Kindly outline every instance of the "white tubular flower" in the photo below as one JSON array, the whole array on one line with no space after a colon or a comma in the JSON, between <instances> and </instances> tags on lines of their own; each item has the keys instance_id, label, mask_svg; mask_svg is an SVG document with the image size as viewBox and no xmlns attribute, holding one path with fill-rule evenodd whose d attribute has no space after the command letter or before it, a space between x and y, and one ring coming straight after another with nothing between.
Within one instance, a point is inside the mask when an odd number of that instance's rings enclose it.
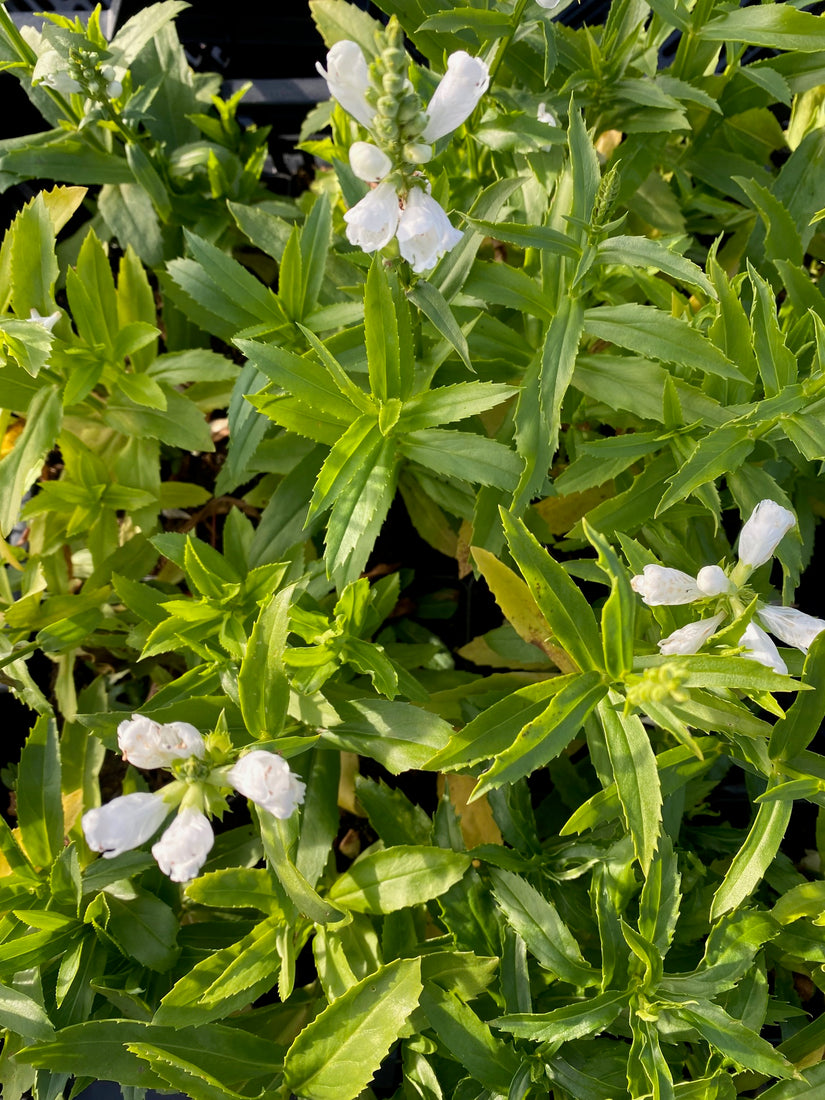
<instances>
[{"instance_id":1,"label":"white tubular flower","mask_svg":"<svg viewBox=\"0 0 825 1100\"><path fill-rule=\"evenodd\" d=\"M454 130L469 117L489 85L489 70L485 62L462 51L458 51L451 54L448 60L447 69L427 107L428 121L422 135L424 141L431 143Z\"/></svg>"},{"instance_id":2,"label":"white tubular flower","mask_svg":"<svg viewBox=\"0 0 825 1100\"><path fill-rule=\"evenodd\" d=\"M306 784L291 771L286 761L278 755L264 750L253 750L240 758L227 774L228 782L240 793L279 819L287 819L304 800Z\"/></svg>"},{"instance_id":3,"label":"white tubular flower","mask_svg":"<svg viewBox=\"0 0 825 1100\"><path fill-rule=\"evenodd\" d=\"M542 123L555 127L558 126L558 120L552 112L546 109L546 103L542 102L538 104L537 115L537 120Z\"/></svg>"},{"instance_id":4,"label":"white tubular flower","mask_svg":"<svg viewBox=\"0 0 825 1100\"><path fill-rule=\"evenodd\" d=\"M564 0L536 0L539 6L548 11L552 11L561 6L564 2Z\"/></svg>"},{"instance_id":5,"label":"white tubular flower","mask_svg":"<svg viewBox=\"0 0 825 1100\"><path fill-rule=\"evenodd\" d=\"M105 805L87 811L82 817L82 826L86 842L92 850L99 852L106 858L113 858L144 843L158 830L171 809L159 794L136 792L116 797Z\"/></svg>"},{"instance_id":6,"label":"white tubular flower","mask_svg":"<svg viewBox=\"0 0 825 1100\"><path fill-rule=\"evenodd\" d=\"M661 654L665 656L695 654L716 631L727 614L723 611L707 619L703 619L689 624L672 632L669 636L660 640L658 644Z\"/></svg>"},{"instance_id":7,"label":"white tubular flower","mask_svg":"<svg viewBox=\"0 0 825 1100\"><path fill-rule=\"evenodd\" d=\"M739 645L744 647L742 656L754 660L781 675L787 675L788 670L775 645L766 633L758 626L751 622L739 640Z\"/></svg>"},{"instance_id":8,"label":"white tubular flower","mask_svg":"<svg viewBox=\"0 0 825 1100\"><path fill-rule=\"evenodd\" d=\"M60 71L48 74L41 79L38 83L55 91L63 95L77 94L83 92L82 86L65 71Z\"/></svg>"},{"instance_id":9,"label":"white tubular flower","mask_svg":"<svg viewBox=\"0 0 825 1100\"><path fill-rule=\"evenodd\" d=\"M138 768L149 769L169 766L173 760L195 756L201 759L205 753L205 744L199 731L187 722L174 722L161 725L144 716L133 714L132 719L120 723L117 730L118 744L124 759Z\"/></svg>"},{"instance_id":10,"label":"white tubular flower","mask_svg":"<svg viewBox=\"0 0 825 1100\"><path fill-rule=\"evenodd\" d=\"M773 555L782 538L796 523L796 518L793 513L770 499L766 499L759 502L750 516L743 526L739 537L738 554L740 562L754 569L768 561Z\"/></svg>"},{"instance_id":11,"label":"white tubular flower","mask_svg":"<svg viewBox=\"0 0 825 1100\"><path fill-rule=\"evenodd\" d=\"M709 565L699 570L696 579L697 586L704 596L718 596L728 593L731 588L731 582L721 567L714 565Z\"/></svg>"},{"instance_id":12,"label":"white tubular flower","mask_svg":"<svg viewBox=\"0 0 825 1100\"><path fill-rule=\"evenodd\" d=\"M326 79L330 94L353 117L366 128L371 128L375 112L366 99L366 92L369 86L369 75L367 63L361 48L353 40L343 40L334 44L326 56L327 67L326 71L318 61L315 69Z\"/></svg>"},{"instance_id":13,"label":"white tubular flower","mask_svg":"<svg viewBox=\"0 0 825 1100\"><path fill-rule=\"evenodd\" d=\"M185 882L197 876L214 843L214 835L209 821L201 811L190 807L182 809L160 839L152 848L152 853L161 869L173 882Z\"/></svg>"},{"instance_id":14,"label":"white tubular flower","mask_svg":"<svg viewBox=\"0 0 825 1100\"><path fill-rule=\"evenodd\" d=\"M61 314L59 309L46 316L40 315L36 309L32 308L30 311L30 315L27 320L31 323L40 325L47 331L51 332L58 321L60 320Z\"/></svg>"},{"instance_id":15,"label":"white tubular flower","mask_svg":"<svg viewBox=\"0 0 825 1100\"><path fill-rule=\"evenodd\" d=\"M825 620L807 614L789 607L766 606L759 608L756 614L765 628L786 644L793 646L806 653L817 635L825 630Z\"/></svg>"},{"instance_id":16,"label":"white tubular flower","mask_svg":"<svg viewBox=\"0 0 825 1100\"><path fill-rule=\"evenodd\" d=\"M392 184L383 181L343 215L347 225L346 234L349 241L367 252L376 251L386 246L395 234L399 224L400 212L399 198Z\"/></svg>"},{"instance_id":17,"label":"white tubular flower","mask_svg":"<svg viewBox=\"0 0 825 1100\"><path fill-rule=\"evenodd\" d=\"M419 188L414 188L409 193L398 224L397 237L401 256L412 265L413 271L419 273L432 268L444 253L451 250L463 238L463 233L452 226L445 212L436 200Z\"/></svg>"},{"instance_id":18,"label":"white tubular flower","mask_svg":"<svg viewBox=\"0 0 825 1100\"><path fill-rule=\"evenodd\" d=\"M648 606L688 604L704 597L698 585L696 579L677 569L651 564L644 566L642 574L631 578L631 588L639 594Z\"/></svg>"},{"instance_id":19,"label":"white tubular flower","mask_svg":"<svg viewBox=\"0 0 825 1100\"><path fill-rule=\"evenodd\" d=\"M349 152L350 165L354 173L359 179L372 183L377 183L388 174L392 167L392 163L389 157L380 149L371 143L358 141L351 146Z\"/></svg>"}]
</instances>

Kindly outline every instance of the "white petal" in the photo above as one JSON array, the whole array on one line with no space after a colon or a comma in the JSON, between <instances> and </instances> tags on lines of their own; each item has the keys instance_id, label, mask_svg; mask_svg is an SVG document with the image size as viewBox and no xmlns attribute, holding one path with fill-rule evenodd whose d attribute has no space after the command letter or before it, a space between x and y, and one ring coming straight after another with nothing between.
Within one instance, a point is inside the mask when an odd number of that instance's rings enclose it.
<instances>
[{"instance_id":1,"label":"white petal","mask_svg":"<svg viewBox=\"0 0 825 1100\"><path fill-rule=\"evenodd\" d=\"M159 724L147 717L134 714L131 719L120 723L117 730L118 744L124 759L138 768L151 769L169 766L173 760L195 756L202 758L205 752L205 744L199 731L189 723L179 722Z\"/></svg>"},{"instance_id":2,"label":"white petal","mask_svg":"<svg viewBox=\"0 0 825 1100\"><path fill-rule=\"evenodd\" d=\"M383 181L343 215L347 225L346 234L350 243L358 246L366 252L372 252L385 247L396 233L400 216L399 198L393 184Z\"/></svg>"},{"instance_id":3,"label":"white petal","mask_svg":"<svg viewBox=\"0 0 825 1100\"><path fill-rule=\"evenodd\" d=\"M472 112L489 85L489 71L485 62L479 58L475 58L463 51L457 51L449 56L446 74L442 78L427 108L428 122L422 135L423 141L431 143L457 128Z\"/></svg>"},{"instance_id":4,"label":"white petal","mask_svg":"<svg viewBox=\"0 0 825 1100\"><path fill-rule=\"evenodd\" d=\"M180 811L175 819L156 844L152 848L152 853L162 871L176 882L185 882L197 876L214 843L214 836L210 823L204 814L194 808L185 808Z\"/></svg>"},{"instance_id":5,"label":"white petal","mask_svg":"<svg viewBox=\"0 0 825 1100\"><path fill-rule=\"evenodd\" d=\"M701 599L703 595L697 584L696 579L679 570L648 563L644 568L642 574L631 577L631 586L649 606L686 604Z\"/></svg>"},{"instance_id":6,"label":"white petal","mask_svg":"<svg viewBox=\"0 0 825 1100\"><path fill-rule=\"evenodd\" d=\"M705 596L716 596L726 594L730 589L732 584L722 568L717 565L710 565L702 568L698 573L696 579L697 586Z\"/></svg>"},{"instance_id":7,"label":"white petal","mask_svg":"<svg viewBox=\"0 0 825 1100\"><path fill-rule=\"evenodd\" d=\"M436 200L419 188L414 188L409 193L398 224L397 235L401 256L411 264L414 271L418 273L432 268L443 254L453 248L463 237L463 233L452 226L445 212Z\"/></svg>"},{"instance_id":8,"label":"white petal","mask_svg":"<svg viewBox=\"0 0 825 1100\"><path fill-rule=\"evenodd\" d=\"M380 149L371 143L358 141L351 146L349 152L350 166L357 177L364 181L377 183L387 175L392 167L392 160Z\"/></svg>"},{"instance_id":9,"label":"white petal","mask_svg":"<svg viewBox=\"0 0 825 1100\"><path fill-rule=\"evenodd\" d=\"M169 808L160 795L144 792L136 792L131 794L118 796L105 805L90 810L82 817L82 826L86 842L92 850L102 853L105 858L112 858L141 845L158 830L169 812Z\"/></svg>"},{"instance_id":10,"label":"white petal","mask_svg":"<svg viewBox=\"0 0 825 1100\"><path fill-rule=\"evenodd\" d=\"M552 126L558 126L558 120L552 112L546 109L546 103L542 102L538 104L537 115L537 120L542 123Z\"/></svg>"},{"instance_id":11,"label":"white petal","mask_svg":"<svg viewBox=\"0 0 825 1100\"><path fill-rule=\"evenodd\" d=\"M369 105L365 94L369 85L369 75L367 63L361 48L354 41L343 40L334 44L327 55L327 70L316 62L316 69L326 80L331 94L347 112L366 128L370 128L375 114L374 108Z\"/></svg>"},{"instance_id":12,"label":"white petal","mask_svg":"<svg viewBox=\"0 0 825 1100\"><path fill-rule=\"evenodd\" d=\"M754 569L768 561L773 555L781 539L796 523L796 518L793 513L769 498L759 502L749 518L743 526L739 537L738 552L739 560Z\"/></svg>"},{"instance_id":13,"label":"white petal","mask_svg":"<svg viewBox=\"0 0 825 1100\"><path fill-rule=\"evenodd\" d=\"M667 637L659 641L658 645L662 655L680 655L696 653L709 638L714 634L725 617L726 612L721 612L711 618L699 620L674 631Z\"/></svg>"},{"instance_id":14,"label":"white petal","mask_svg":"<svg viewBox=\"0 0 825 1100\"><path fill-rule=\"evenodd\" d=\"M32 323L38 324L51 333L56 323L60 320L61 314L59 309L46 316L40 315L36 309L32 308L28 320Z\"/></svg>"},{"instance_id":15,"label":"white petal","mask_svg":"<svg viewBox=\"0 0 825 1100\"><path fill-rule=\"evenodd\" d=\"M757 616L766 628L782 641L807 653L808 649L817 635L825 630L825 621L792 608L775 606L766 606L757 610Z\"/></svg>"},{"instance_id":16,"label":"white petal","mask_svg":"<svg viewBox=\"0 0 825 1100\"><path fill-rule=\"evenodd\" d=\"M536 0L539 6L549 11L552 11L561 6L566 0Z\"/></svg>"},{"instance_id":17,"label":"white petal","mask_svg":"<svg viewBox=\"0 0 825 1100\"><path fill-rule=\"evenodd\" d=\"M265 750L253 750L242 757L227 773L228 781L235 789L279 819L290 817L299 804L303 803L306 786L290 769L286 761L280 756Z\"/></svg>"},{"instance_id":18,"label":"white petal","mask_svg":"<svg viewBox=\"0 0 825 1100\"><path fill-rule=\"evenodd\" d=\"M787 675L788 670L775 645L765 632L755 624L751 622L739 640L739 645L744 647L742 656L756 661L782 675Z\"/></svg>"}]
</instances>

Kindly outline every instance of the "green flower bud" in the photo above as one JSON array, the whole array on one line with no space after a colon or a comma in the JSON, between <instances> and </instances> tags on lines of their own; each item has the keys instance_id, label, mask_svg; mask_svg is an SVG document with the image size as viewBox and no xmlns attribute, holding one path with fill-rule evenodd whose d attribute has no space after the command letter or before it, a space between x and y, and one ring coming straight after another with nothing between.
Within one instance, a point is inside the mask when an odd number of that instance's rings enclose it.
<instances>
[{"instance_id":1,"label":"green flower bud","mask_svg":"<svg viewBox=\"0 0 825 1100\"><path fill-rule=\"evenodd\" d=\"M406 80L400 74L393 72L388 72L383 76L382 83L383 90L388 94L395 97L402 93L406 84Z\"/></svg>"},{"instance_id":2,"label":"green flower bud","mask_svg":"<svg viewBox=\"0 0 825 1100\"><path fill-rule=\"evenodd\" d=\"M393 96L380 96L377 102L377 108L381 115L387 118L395 118L397 111L397 101Z\"/></svg>"},{"instance_id":3,"label":"green flower bud","mask_svg":"<svg viewBox=\"0 0 825 1100\"><path fill-rule=\"evenodd\" d=\"M413 121L418 115L422 113L420 99L416 93L408 93L403 97L398 108L397 118L402 125Z\"/></svg>"}]
</instances>

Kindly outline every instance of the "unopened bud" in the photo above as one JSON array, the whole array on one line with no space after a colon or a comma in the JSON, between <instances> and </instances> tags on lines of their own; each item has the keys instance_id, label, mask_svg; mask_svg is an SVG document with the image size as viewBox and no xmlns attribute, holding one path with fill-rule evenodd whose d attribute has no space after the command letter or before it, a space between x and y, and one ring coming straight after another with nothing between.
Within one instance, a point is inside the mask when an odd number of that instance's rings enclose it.
<instances>
[{"instance_id":1,"label":"unopened bud","mask_svg":"<svg viewBox=\"0 0 825 1100\"><path fill-rule=\"evenodd\" d=\"M412 142L405 145L403 150L403 154L406 161L415 164L426 164L432 157L432 148L429 144Z\"/></svg>"}]
</instances>

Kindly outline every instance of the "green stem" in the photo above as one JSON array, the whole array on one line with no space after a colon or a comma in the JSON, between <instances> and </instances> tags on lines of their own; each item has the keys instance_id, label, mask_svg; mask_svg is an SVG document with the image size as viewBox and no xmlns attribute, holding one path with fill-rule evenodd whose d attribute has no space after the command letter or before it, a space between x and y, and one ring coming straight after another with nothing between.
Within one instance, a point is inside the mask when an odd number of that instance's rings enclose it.
<instances>
[{"instance_id":1,"label":"green stem","mask_svg":"<svg viewBox=\"0 0 825 1100\"><path fill-rule=\"evenodd\" d=\"M514 10L510 29L506 35L499 41L489 67L490 84L492 84L506 52L520 24L525 9L527 5L527 0L517 0Z\"/></svg>"}]
</instances>

